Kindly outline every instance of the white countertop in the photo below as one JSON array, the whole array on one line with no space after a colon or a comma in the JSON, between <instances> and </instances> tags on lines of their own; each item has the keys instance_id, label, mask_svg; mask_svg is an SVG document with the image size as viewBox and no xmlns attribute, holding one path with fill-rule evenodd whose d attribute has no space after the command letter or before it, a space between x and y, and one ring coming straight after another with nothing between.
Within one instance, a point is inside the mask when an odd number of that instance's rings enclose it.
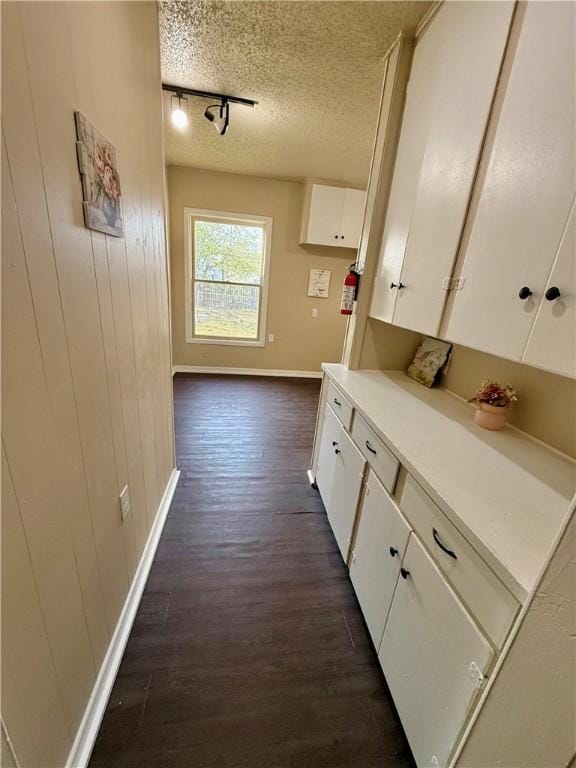
<instances>
[{"instance_id":1,"label":"white countertop","mask_svg":"<svg viewBox=\"0 0 576 768\"><path fill-rule=\"evenodd\" d=\"M510 426L497 433L477 427L473 420L473 406L443 390L425 388L402 373L364 370L351 371L339 364L323 364L324 371L344 392L407 469L418 481L520 601L524 600L535 584L576 489L576 463Z\"/></svg>"}]
</instances>

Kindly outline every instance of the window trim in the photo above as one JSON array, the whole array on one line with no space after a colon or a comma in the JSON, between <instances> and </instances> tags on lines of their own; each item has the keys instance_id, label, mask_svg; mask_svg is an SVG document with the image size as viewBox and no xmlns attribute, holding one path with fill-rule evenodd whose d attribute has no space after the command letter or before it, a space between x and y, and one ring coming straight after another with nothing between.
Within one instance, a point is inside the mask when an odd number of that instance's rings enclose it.
<instances>
[{"instance_id":1,"label":"window trim","mask_svg":"<svg viewBox=\"0 0 576 768\"><path fill-rule=\"evenodd\" d=\"M186 343L234 346L265 347L269 278L273 218L252 214L228 212L184 207L184 214L185 310L185 333ZM258 331L258 339L247 339L204 337L194 335L193 312L193 284L194 278L193 255L193 223L196 218L213 220L227 223L263 226L264 233L264 268L260 290L260 297ZM227 281L202 281L223 284Z\"/></svg>"}]
</instances>

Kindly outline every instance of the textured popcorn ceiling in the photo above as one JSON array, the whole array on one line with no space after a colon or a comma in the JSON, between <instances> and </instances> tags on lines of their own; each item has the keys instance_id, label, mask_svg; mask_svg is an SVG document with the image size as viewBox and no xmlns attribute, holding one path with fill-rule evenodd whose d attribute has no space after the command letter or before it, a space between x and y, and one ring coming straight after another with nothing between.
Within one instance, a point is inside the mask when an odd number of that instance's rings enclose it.
<instances>
[{"instance_id":1,"label":"textured popcorn ceiling","mask_svg":"<svg viewBox=\"0 0 576 768\"><path fill-rule=\"evenodd\" d=\"M296 179L316 177L364 185L367 180L383 72L383 55L401 29L415 24L429 7L427 2L336 2L325 0L316 2L282 1L250 2L243 0L192 2L161 2L161 48L163 81L193 88L228 93L259 101L255 109L232 104L230 129L222 138L202 115L209 102L196 98L189 101L190 126L184 133L176 130L169 119L170 95L164 95L164 123L167 163L270 177Z\"/></svg>"}]
</instances>

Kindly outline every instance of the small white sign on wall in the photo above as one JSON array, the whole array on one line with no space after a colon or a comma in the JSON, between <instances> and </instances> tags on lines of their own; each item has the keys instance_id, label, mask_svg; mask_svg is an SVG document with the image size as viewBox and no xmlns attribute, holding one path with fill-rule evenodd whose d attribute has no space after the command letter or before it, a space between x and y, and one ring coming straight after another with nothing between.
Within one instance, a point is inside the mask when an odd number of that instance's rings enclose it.
<instances>
[{"instance_id":1,"label":"small white sign on wall","mask_svg":"<svg viewBox=\"0 0 576 768\"><path fill-rule=\"evenodd\" d=\"M331 270L311 269L309 274L308 295L309 297L328 298L331 275Z\"/></svg>"}]
</instances>

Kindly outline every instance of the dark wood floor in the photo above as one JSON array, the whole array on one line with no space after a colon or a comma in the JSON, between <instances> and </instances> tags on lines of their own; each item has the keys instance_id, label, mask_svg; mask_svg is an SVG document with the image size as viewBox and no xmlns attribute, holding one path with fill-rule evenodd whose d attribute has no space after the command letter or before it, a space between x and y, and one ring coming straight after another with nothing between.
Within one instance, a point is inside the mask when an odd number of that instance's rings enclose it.
<instances>
[{"instance_id":1,"label":"dark wood floor","mask_svg":"<svg viewBox=\"0 0 576 768\"><path fill-rule=\"evenodd\" d=\"M259 378L177 375L174 382L177 458L182 475L89 766L93 768L391 768L413 765L357 604L318 495L306 482L319 392L319 381Z\"/></svg>"}]
</instances>

